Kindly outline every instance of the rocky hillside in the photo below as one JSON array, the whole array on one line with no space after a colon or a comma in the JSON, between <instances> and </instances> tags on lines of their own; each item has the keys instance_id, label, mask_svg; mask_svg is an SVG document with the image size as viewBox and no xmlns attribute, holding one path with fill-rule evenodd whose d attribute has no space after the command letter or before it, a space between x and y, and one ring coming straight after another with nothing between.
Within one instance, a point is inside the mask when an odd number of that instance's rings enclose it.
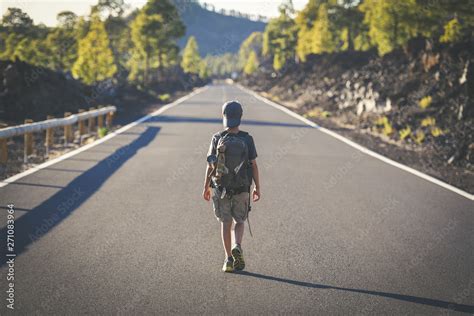
<instances>
[{"instance_id":1,"label":"rocky hillside","mask_svg":"<svg viewBox=\"0 0 474 316\"><path fill-rule=\"evenodd\" d=\"M434 46L425 40L418 39L410 42L405 50L397 50L381 58L374 52L345 52L334 54L313 56L304 64L291 64L286 66L281 73L273 73L264 62L258 73L242 80L242 84L266 93L276 101L292 108L323 125L341 128L368 147L383 147L382 152L394 159L411 165L454 184L474 192L474 66L472 43L462 43L451 46L439 45ZM361 134L367 135L364 141Z\"/></svg>"}]
</instances>

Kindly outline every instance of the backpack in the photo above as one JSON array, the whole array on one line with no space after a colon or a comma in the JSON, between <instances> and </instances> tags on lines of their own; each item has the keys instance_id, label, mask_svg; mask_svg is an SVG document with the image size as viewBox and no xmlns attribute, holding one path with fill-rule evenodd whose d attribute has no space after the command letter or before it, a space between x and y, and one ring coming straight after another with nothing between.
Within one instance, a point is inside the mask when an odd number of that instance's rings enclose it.
<instances>
[{"instance_id":1,"label":"backpack","mask_svg":"<svg viewBox=\"0 0 474 316\"><path fill-rule=\"evenodd\" d=\"M217 154L216 179L217 184L228 191L233 191L241 189L247 189L251 184L252 179L249 175L249 152L247 144L244 138L232 133L225 131L220 134L221 136L216 147ZM241 132L246 138L249 133Z\"/></svg>"}]
</instances>

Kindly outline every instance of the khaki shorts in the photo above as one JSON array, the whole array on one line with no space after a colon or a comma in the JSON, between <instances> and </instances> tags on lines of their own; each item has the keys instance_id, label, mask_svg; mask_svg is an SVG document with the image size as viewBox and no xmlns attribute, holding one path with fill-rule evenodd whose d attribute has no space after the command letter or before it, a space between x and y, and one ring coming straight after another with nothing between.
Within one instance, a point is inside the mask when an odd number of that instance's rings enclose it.
<instances>
[{"instance_id":1,"label":"khaki shorts","mask_svg":"<svg viewBox=\"0 0 474 316\"><path fill-rule=\"evenodd\" d=\"M235 195L230 198L226 195L222 200L214 188L213 189L213 206L215 215L218 220L222 222L230 222L233 220L237 223L243 223L247 219L249 203L249 193L245 192Z\"/></svg>"}]
</instances>

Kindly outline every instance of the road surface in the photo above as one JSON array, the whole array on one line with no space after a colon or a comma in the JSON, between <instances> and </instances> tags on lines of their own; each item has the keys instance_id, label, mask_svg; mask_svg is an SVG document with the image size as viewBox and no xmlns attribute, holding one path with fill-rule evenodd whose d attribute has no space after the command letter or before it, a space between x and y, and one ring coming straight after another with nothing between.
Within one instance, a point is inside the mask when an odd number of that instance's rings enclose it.
<instances>
[{"instance_id":1,"label":"road surface","mask_svg":"<svg viewBox=\"0 0 474 316\"><path fill-rule=\"evenodd\" d=\"M136 314L409 314L425 315L474 313L474 203L467 198L362 153L342 142L259 100L235 86L213 85L160 115L138 125L99 145L23 178L0 189L3 218L1 225L2 240L6 234L7 204L14 203L16 211L15 243L15 315ZM254 238L246 232L243 245L247 263L246 272L239 274L225 274L220 271L224 257L219 234L219 226L208 203L201 199L206 154L212 134L222 129L220 114L222 102L238 98L244 105L243 130L249 131L255 138L261 175L262 200L254 204L250 219ZM0 315L8 314L6 296L8 267L4 260L0 269L2 292Z\"/></svg>"}]
</instances>

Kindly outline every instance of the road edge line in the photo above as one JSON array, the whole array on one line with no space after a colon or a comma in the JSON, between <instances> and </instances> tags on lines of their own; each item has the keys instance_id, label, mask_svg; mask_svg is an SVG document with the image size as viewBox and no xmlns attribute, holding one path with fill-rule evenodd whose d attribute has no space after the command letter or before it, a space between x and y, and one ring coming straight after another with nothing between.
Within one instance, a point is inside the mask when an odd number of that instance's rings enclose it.
<instances>
[{"instance_id":1,"label":"road edge line","mask_svg":"<svg viewBox=\"0 0 474 316\"><path fill-rule=\"evenodd\" d=\"M110 139L146 121L155 116L157 116L166 111L176 106L194 96L208 89L208 85L197 89L190 93L172 102L161 107L155 111L140 118L97 140L89 144L80 147L51 160L49 160L10 177L0 181L0 188L7 186L7 185L36 172L67 159L87 150L105 142Z\"/></svg>"},{"instance_id":2,"label":"road edge line","mask_svg":"<svg viewBox=\"0 0 474 316\"><path fill-rule=\"evenodd\" d=\"M283 106L272 101L247 88L240 85L241 84L235 84L238 88L252 95L258 99L271 106L282 111L291 116L313 127L326 134L331 136L364 153L380 160L384 162L421 178L460 195L474 202L474 195L422 172L377 153L335 132L320 126L317 124Z\"/></svg>"}]
</instances>

